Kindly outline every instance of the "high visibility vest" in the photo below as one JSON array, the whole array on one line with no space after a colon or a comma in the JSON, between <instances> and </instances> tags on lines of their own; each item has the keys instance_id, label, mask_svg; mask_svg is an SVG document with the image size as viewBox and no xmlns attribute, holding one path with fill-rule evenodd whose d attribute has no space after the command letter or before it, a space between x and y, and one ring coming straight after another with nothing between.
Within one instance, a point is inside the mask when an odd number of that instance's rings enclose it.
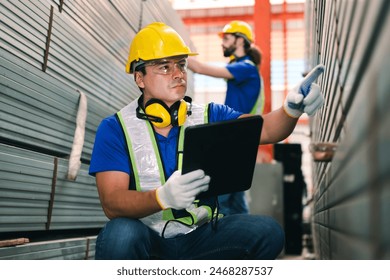
<instances>
[{"instance_id":1,"label":"high visibility vest","mask_svg":"<svg viewBox=\"0 0 390 280\"><path fill-rule=\"evenodd\" d=\"M153 190L165 184L166 180L163 166L158 145L151 123L147 121L137 118L136 111L138 104L137 99L129 104L118 112L117 116L124 132L133 173L136 191L148 191ZM173 237L180 234L186 234L202 224L211 220L212 216L212 208L207 205L203 205L199 202L184 210L166 209L140 219L146 225L164 237ZM185 127L208 122L208 106L193 104L191 106L191 115L187 117L184 125L179 128L178 153L178 169L181 170Z\"/></svg>"},{"instance_id":2,"label":"high visibility vest","mask_svg":"<svg viewBox=\"0 0 390 280\"><path fill-rule=\"evenodd\" d=\"M264 85L263 79L261 75L260 76L261 85L259 95L253 107L249 113L252 114L262 115L263 114L265 98ZM254 62L248 59L247 58L244 62L252 65L257 67Z\"/></svg>"},{"instance_id":3,"label":"high visibility vest","mask_svg":"<svg viewBox=\"0 0 390 280\"><path fill-rule=\"evenodd\" d=\"M256 101L254 106L250 112L250 114L262 115L264 110L265 100L264 85L262 76L260 76L261 83L261 87L259 95Z\"/></svg>"}]
</instances>

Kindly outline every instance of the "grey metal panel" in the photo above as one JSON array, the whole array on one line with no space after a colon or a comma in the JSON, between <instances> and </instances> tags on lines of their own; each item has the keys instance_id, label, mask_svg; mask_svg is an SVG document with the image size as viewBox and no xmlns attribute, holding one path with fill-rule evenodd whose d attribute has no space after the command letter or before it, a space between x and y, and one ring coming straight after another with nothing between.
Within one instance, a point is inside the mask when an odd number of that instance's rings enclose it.
<instances>
[{"instance_id":1,"label":"grey metal panel","mask_svg":"<svg viewBox=\"0 0 390 280\"><path fill-rule=\"evenodd\" d=\"M0 135L5 138L35 146L40 148L53 150L54 153L69 154L71 149L75 127L75 118L77 110L78 94L76 91L53 85L53 81L42 76L40 72L32 67L25 70L5 59L0 58L1 63L0 72L1 70L0 83L4 102L1 107L3 117L0 120L3 128ZM87 135L86 141L93 141L93 135ZM91 152L91 148L87 152L89 159Z\"/></svg>"},{"instance_id":2,"label":"grey metal panel","mask_svg":"<svg viewBox=\"0 0 390 280\"><path fill-rule=\"evenodd\" d=\"M128 30L128 26L122 17L118 17L117 10L112 5L112 4L106 1L102 1L96 4L96 1L72 1L67 3L66 4L68 9L64 9L64 11L69 13L77 22L79 26L83 27L86 31L94 37L96 41L107 49L111 55L115 57L119 61L123 62L123 58L127 58L129 43L132 37ZM121 48L125 46L126 48Z\"/></svg>"},{"instance_id":3,"label":"grey metal panel","mask_svg":"<svg viewBox=\"0 0 390 280\"><path fill-rule=\"evenodd\" d=\"M346 4L345 9L345 16L340 19L340 28L337 30L340 30L339 41L339 58L341 70L340 77L340 81L341 86L345 87L345 78L347 70L347 66L349 65L351 53L354 46L351 41L356 38L356 36L352 36L351 33L356 35L356 28L353 28L353 24L354 20L358 20L355 10L356 10L356 1L351 1Z\"/></svg>"},{"instance_id":4,"label":"grey metal panel","mask_svg":"<svg viewBox=\"0 0 390 280\"><path fill-rule=\"evenodd\" d=\"M54 163L53 157L43 155L26 150L15 148L11 146L0 145L0 161L2 168L0 172L0 232L26 231L37 230L46 230L49 222L51 229L100 228L108 221L102 210L96 188L94 178L88 175L88 165L82 164L80 171L75 181L70 181L66 179L68 160L58 159L53 206L50 223L48 219L49 210L49 203L51 198Z\"/></svg>"},{"instance_id":5,"label":"grey metal panel","mask_svg":"<svg viewBox=\"0 0 390 280\"><path fill-rule=\"evenodd\" d=\"M132 77L124 72L131 41L138 29L141 13L141 1L114 0L110 1L64 1L60 10L61 1L55 0L20 1L9 0L0 2L0 15L2 19L0 26L0 98L0 233L14 233L25 231L42 231L47 229L55 157L60 157L49 230L99 228L107 221L99 202L94 178L88 175L88 170L96 129L103 118L114 113L141 94ZM81 158L83 163L75 182L66 180L67 158L71 151L79 98L78 89L87 96L88 108L84 145ZM172 8L168 0L160 1L144 1L142 26L153 21L163 21L176 28L186 41L192 46L187 32L180 18ZM68 252L53 249L41 253L38 248L29 258L79 258L82 254L75 249ZM46 48L51 7L54 9L49 52ZM42 71L45 54L49 54L46 71ZM88 258L94 258L94 243L91 243ZM7 250L11 254L16 248L1 248L0 255ZM189 95L193 86L189 73ZM23 252L14 257L21 259L25 257Z\"/></svg>"},{"instance_id":6,"label":"grey metal panel","mask_svg":"<svg viewBox=\"0 0 390 280\"><path fill-rule=\"evenodd\" d=\"M50 229L79 228L98 228L103 226L108 220L101 207L94 178L88 175L88 165L82 165L79 173L75 181L70 181L66 179L68 164L68 160L59 160L56 190L54 201L53 211Z\"/></svg>"},{"instance_id":7,"label":"grey metal panel","mask_svg":"<svg viewBox=\"0 0 390 280\"><path fill-rule=\"evenodd\" d=\"M9 1L1 1L0 6L4 19L1 26L3 48L1 57L7 60L8 64L0 77L2 93L10 92L8 98L15 98L15 93L11 90L17 90L20 97L16 100L8 100L8 110L12 110L10 106L18 108L20 114L8 115L9 111L4 112L9 119L4 118L5 123L14 123L13 126L8 125L2 137L42 148L44 146L55 153L69 154L74 128L74 122L78 99L77 89L87 94L90 109L88 115L86 140L83 158L89 160L92 147L93 136L100 119L116 111L140 94L131 77L123 72L130 42L135 33L130 23L138 22L138 18L129 15L140 9L139 2L119 1L106 2L82 1L65 1L61 14L55 6L49 54L48 67L45 73L41 71L49 21L50 1L33 1L29 2ZM68 106L59 111L57 106L51 108L70 117L64 122L54 116L50 117L42 109L42 102L47 104L47 111L53 106L42 100L41 95L45 92L55 98L64 94L70 97ZM149 2L144 5L150 5L152 10L164 11L164 17L153 15L153 20L168 20L177 27L182 28L180 19L167 1ZM13 127L21 116L24 120L19 121L28 129L24 132ZM41 88L39 83L45 83L48 88L47 79L55 92ZM34 114L47 117L46 124ZM26 104L18 104L25 103L38 106L26 110ZM89 121L91 114L98 114L91 124ZM118 16L118 12L130 12L125 16ZM58 126L57 136L52 135ZM188 36L187 32L182 32L182 36ZM13 73L8 72L12 66Z\"/></svg>"},{"instance_id":8,"label":"grey metal panel","mask_svg":"<svg viewBox=\"0 0 390 280\"><path fill-rule=\"evenodd\" d=\"M342 103L348 111L349 104L355 95L354 89L354 85L359 83L359 68L364 66L368 61L365 59L364 54L367 50L372 30L375 23L375 18L377 20L380 7L380 1L371 2L367 1L357 1L355 10L353 16L354 21L351 24L351 32L348 37L348 42L345 56L343 58L340 76L340 83L343 85L345 92L342 99Z\"/></svg>"},{"instance_id":9,"label":"grey metal panel","mask_svg":"<svg viewBox=\"0 0 390 280\"><path fill-rule=\"evenodd\" d=\"M377 217L371 217L373 216L371 211L366 211L370 209L370 201L368 193L364 193L354 196L349 199L344 203L340 203L336 205L329 209L329 220L327 225L331 225L333 231L337 231L342 232L347 235L362 239L367 243L370 243L366 241L369 240L371 231L370 227L371 223L377 219Z\"/></svg>"},{"instance_id":10,"label":"grey metal panel","mask_svg":"<svg viewBox=\"0 0 390 280\"><path fill-rule=\"evenodd\" d=\"M138 0L131 0L127 1L119 0L110 0L111 5L116 9L118 13L122 18L128 25L129 27L127 31L132 38L138 30L141 17L141 4L146 4ZM143 26L143 22L141 22L141 26Z\"/></svg>"},{"instance_id":11,"label":"grey metal panel","mask_svg":"<svg viewBox=\"0 0 390 280\"><path fill-rule=\"evenodd\" d=\"M48 202L50 200L51 180L53 173L53 169L52 160L45 156L0 144L0 160L1 164L0 179L0 232L31 230L44 230L46 221Z\"/></svg>"},{"instance_id":12,"label":"grey metal panel","mask_svg":"<svg viewBox=\"0 0 390 280\"><path fill-rule=\"evenodd\" d=\"M71 259L80 260L94 257L94 252L96 236L82 238L66 239L52 241L29 243L9 248L0 248L0 260L37 260L50 259L67 260Z\"/></svg>"},{"instance_id":13,"label":"grey metal panel","mask_svg":"<svg viewBox=\"0 0 390 280\"><path fill-rule=\"evenodd\" d=\"M114 39L106 38L104 42L97 34L103 32L95 22L85 23L79 19L80 15L72 14L73 10L69 9L65 7L63 12L59 15L55 14L53 29L53 52L49 59L49 66L48 73L52 74L70 85L76 84L78 88L89 94L88 96L94 96L117 109L125 105L130 99L130 97L136 97L140 93L133 81L124 71L128 48L130 40L129 35L121 33L123 37L128 38L127 42L117 46L115 52L110 49L114 42L120 40L117 38ZM118 28L121 24L115 22L115 18L111 17L106 20L110 21L104 23L112 28ZM122 57L118 57L118 53L122 53Z\"/></svg>"},{"instance_id":14,"label":"grey metal panel","mask_svg":"<svg viewBox=\"0 0 390 280\"><path fill-rule=\"evenodd\" d=\"M46 107L47 111L51 109L71 117L67 123L60 119L56 125L56 118L39 111L42 107L42 100L40 96L42 89L39 85L32 89L27 86L23 70L14 68L14 73L2 72L1 83L8 86L1 91L7 93L13 98L18 95L11 91L17 89L20 97L11 104L3 104L8 110L3 109L5 115L3 137L22 142L27 141L27 145L35 145L41 148L51 149L54 153L69 154L73 138L75 114L77 109L78 95L75 90L79 89L94 93L88 95L89 103L95 113L102 112L91 125L87 122L87 133L83 156L89 160L95 131L99 121L104 117L114 112L129 101L128 89L132 88L137 96L140 92L133 84L129 76L125 75L123 61L114 64L109 62L114 60L107 55L100 55L105 52L103 45L98 53L92 37L89 49L78 48L77 42L88 42L85 36L78 37L79 41L73 38L60 41L60 45L55 44L58 42L56 28L72 30L73 23L62 21L60 25L54 22L49 60L49 67L46 74L40 71L44 49L45 41L40 40L40 47L33 53L34 40L38 37L45 39L47 31L42 25L37 27L37 16L29 18L28 10L41 13L39 18L48 18L49 7L47 2L30 2L28 6L16 1L2 2L2 13L13 18L2 25L2 31L10 29L6 24L12 25L15 29L7 31L24 42L18 43L14 40L5 42L9 47L1 55L25 68L26 66L20 62L32 64L37 71L36 75L44 80L51 79L51 83L55 84L59 92L47 92L47 95L56 96L64 87L68 87L73 97L70 109L57 110L61 103L57 103L54 107L50 104ZM80 53L78 57L73 53L66 57L67 50L73 50L67 45L73 45ZM9 115L9 111L14 109L16 103L24 104L19 111ZM36 106L29 109L25 107L35 104L29 104L28 95L33 98ZM37 115L42 115L48 119L46 125ZM111 109L103 111L100 108L111 104ZM50 69L51 63L57 63L57 68ZM23 60L19 61L7 53L17 56ZM16 124L23 125L26 130L21 130ZM70 62L69 71L63 66ZM59 130L56 135L53 135L57 126ZM93 67L88 69L82 65L90 65ZM51 72L55 79L47 77ZM114 82L117 77L122 77L118 82ZM72 34L79 34L80 28ZM94 105L93 95L98 103ZM13 22L21 22L15 27ZM3 36L4 41L11 38ZM31 67L26 75L30 76ZM36 80L35 74L30 80ZM76 69L84 70L83 74ZM17 16L24 19L18 21ZM60 18L65 18L62 13ZM4 67L10 68L10 64ZM19 119L24 117L25 121ZM45 22L44 27L49 23ZM125 49L128 49L127 43Z\"/></svg>"},{"instance_id":15,"label":"grey metal panel","mask_svg":"<svg viewBox=\"0 0 390 280\"><path fill-rule=\"evenodd\" d=\"M332 241L330 245L329 259L340 260L348 259L349 260L363 260L376 259L376 257L373 253L372 246L363 239L357 238L349 234L345 234L341 232L331 231L329 237Z\"/></svg>"},{"instance_id":16,"label":"grey metal panel","mask_svg":"<svg viewBox=\"0 0 390 280\"><path fill-rule=\"evenodd\" d=\"M66 2L61 13L55 10L48 66L46 73L54 77L58 82L59 86L66 85L74 89L79 89L85 92L90 100L95 98L106 105L114 107L109 112L114 112L140 94L138 89L130 77L124 73L124 64L126 60L129 44L134 33L129 32L128 26L123 19L115 14L118 10L110 4L102 2L98 5L85 1ZM35 31L39 37L45 39L47 30L43 28L48 24L49 5L47 1L36 1L24 4L14 1L5 2L4 9L14 16L18 14L22 18L30 11L40 15L33 17L47 21L40 24L40 31ZM30 33L32 22L37 26L37 20L18 20L24 23L30 40L35 37ZM33 65L38 68L41 64L45 41L40 40L39 56ZM17 54L25 61L31 62L31 55ZM31 41L20 45L28 52ZM13 31L14 36L19 34L19 29ZM159 1L160 6L168 5ZM67 152L61 148L60 153ZM129 5L125 1L121 5ZM10 53L14 53L14 49L10 49Z\"/></svg>"},{"instance_id":17,"label":"grey metal panel","mask_svg":"<svg viewBox=\"0 0 390 280\"><path fill-rule=\"evenodd\" d=\"M315 227L315 231L314 232L318 233L318 235L314 243L318 243L318 246L316 252L321 252L321 259L329 259L331 248L330 249L331 244L329 243L329 239L330 231L328 227L323 226L320 224Z\"/></svg>"},{"instance_id":18,"label":"grey metal panel","mask_svg":"<svg viewBox=\"0 0 390 280\"><path fill-rule=\"evenodd\" d=\"M387 218L389 214L388 199L389 188L390 160L388 156L390 149L390 113L388 109L390 84L388 77L390 69L390 42L387 36L390 32L389 1L311 1L313 5L309 15L314 23L311 28L324 30L322 38L314 31L309 32L313 44L320 48L322 56L311 50L311 65L320 60L326 64L326 72L320 81L325 97L325 108L318 112L312 122L313 141L326 141L338 143L338 148L331 162L321 162L313 163L314 190L313 223L314 242L318 258L325 259L388 259L390 250L388 233L390 229L390 225ZM323 17L319 11L325 11ZM336 57L333 49L337 50Z\"/></svg>"},{"instance_id":19,"label":"grey metal panel","mask_svg":"<svg viewBox=\"0 0 390 280\"><path fill-rule=\"evenodd\" d=\"M2 37L5 43L7 49L11 49L13 52L18 53L18 56L24 59L28 56L28 60L38 67L39 67L42 60L43 51L45 46L45 30L39 26L37 26L35 19L30 16L34 13L26 13L17 7L15 5L25 6L15 1L2 1L0 4L2 19L2 23L1 27Z\"/></svg>"},{"instance_id":20,"label":"grey metal panel","mask_svg":"<svg viewBox=\"0 0 390 280\"><path fill-rule=\"evenodd\" d=\"M328 204L334 204L360 191L365 188L367 180L369 177L370 170L367 167L367 162L369 162L369 147L366 142L366 144L359 148L350 158L340 170L337 176L333 176L334 180L330 185L328 190L331 195ZM341 189L340 186L344 186Z\"/></svg>"},{"instance_id":21,"label":"grey metal panel","mask_svg":"<svg viewBox=\"0 0 390 280\"><path fill-rule=\"evenodd\" d=\"M380 240L382 240L381 244L381 248L383 251L381 258L390 260L390 249L389 251L390 243L390 220L387 213L390 213L390 202L389 204L390 198L390 180L389 175L383 182L382 190L380 194L380 203L379 201L380 208L378 218L383 225L380 232L379 231Z\"/></svg>"}]
</instances>

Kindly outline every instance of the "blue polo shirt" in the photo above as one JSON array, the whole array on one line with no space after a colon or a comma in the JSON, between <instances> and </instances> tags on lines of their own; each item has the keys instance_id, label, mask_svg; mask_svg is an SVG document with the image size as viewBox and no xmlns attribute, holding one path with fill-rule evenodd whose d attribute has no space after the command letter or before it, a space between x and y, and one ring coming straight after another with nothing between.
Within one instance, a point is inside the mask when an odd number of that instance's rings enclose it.
<instances>
[{"instance_id":1,"label":"blue polo shirt","mask_svg":"<svg viewBox=\"0 0 390 280\"><path fill-rule=\"evenodd\" d=\"M93 176L98 172L109 171L121 171L130 174L131 176L130 161L124 135L121 126L116 117L113 114L112 116L105 118L100 124L97 130L90 165L89 174ZM167 137L157 134L157 139L159 146L162 160L165 168L165 172L168 177L176 170L176 161L178 136L179 128L174 126ZM235 111L227 106L219 104L209 103L209 122L214 122L226 120L237 119L242 113Z\"/></svg>"},{"instance_id":2,"label":"blue polo shirt","mask_svg":"<svg viewBox=\"0 0 390 280\"><path fill-rule=\"evenodd\" d=\"M246 113L250 113L254 106L259 96L260 91L261 87L261 83L260 76L258 68L254 65L245 61L250 60L249 56L244 56L229 64L226 67L231 74L232 74L234 78L227 81L227 91L226 95L225 104L234 109L241 112Z\"/></svg>"}]
</instances>

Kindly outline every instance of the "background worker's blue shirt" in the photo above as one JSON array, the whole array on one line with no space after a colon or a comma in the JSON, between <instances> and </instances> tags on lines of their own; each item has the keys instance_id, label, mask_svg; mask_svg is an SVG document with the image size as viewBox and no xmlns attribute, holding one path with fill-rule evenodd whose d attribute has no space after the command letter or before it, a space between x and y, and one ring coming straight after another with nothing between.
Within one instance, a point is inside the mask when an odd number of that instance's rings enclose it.
<instances>
[{"instance_id":1,"label":"background worker's blue shirt","mask_svg":"<svg viewBox=\"0 0 390 280\"><path fill-rule=\"evenodd\" d=\"M121 171L131 175L130 166L130 161L124 135L121 127L114 114L112 116L105 118L100 124L97 130L90 165L89 174L95 176L96 172L111 171ZM167 137L157 134L157 139L159 146L162 159L166 174L168 177L176 170L176 163L178 135L179 130L178 127L173 127ZM233 119L237 119L242 113L235 111L227 106L211 103L209 105L209 122L214 122Z\"/></svg>"},{"instance_id":2,"label":"background worker's blue shirt","mask_svg":"<svg viewBox=\"0 0 390 280\"><path fill-rule=\"evenodd\" d=\"M227 81L227 91L226 95L225 104L234 109L241 112L245 113L249 113L253 108L259 96L260 91L261 87L261 83L259 71L256 66L244 61L246 60L250 60L249 56L244 56L229 64L226 67L231 74L232 74L234 78Z\"/></svg>"}]
</instances>

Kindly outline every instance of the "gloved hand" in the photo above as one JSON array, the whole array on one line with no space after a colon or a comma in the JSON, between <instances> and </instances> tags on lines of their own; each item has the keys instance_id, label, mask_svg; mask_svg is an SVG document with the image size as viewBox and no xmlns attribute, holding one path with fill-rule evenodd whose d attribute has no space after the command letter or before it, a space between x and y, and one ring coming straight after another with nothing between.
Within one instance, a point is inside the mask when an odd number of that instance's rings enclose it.
<instances>
[{"instance_id":1,"label":"gloved hand","mask_svg":"<svg viewBox=\"0 0 390 280\"><path fill-rule=\"evenodd\" d=\"M321 107L324 102L324 99L321 93L320 88L317 84L313 83L317 78L320 75L324 72L325 66L319 63L310 73L308 73L299 85L296 86L288 93L284 102L284 109L287 114L291 117L295 118L299 118L305 111L309 116L313 114L317 109Z\"/></svg>"},{"instance_id":2,"label":"gloved hand","mask_svg":"<svg viewBox=\"0 0 390 280\"><path fill-rule=\"evenodd\" d=\"M194 201L196 196L201 192L208 190L209 187L210 177L205 175L204 170L196 170L186 174L181 175L181 171L177 170L170 177L165 184L157 189L156 194L157 200L162 209L172 208L177 210L186 208L190 206Z\"/></svg>"}]
</instances>

